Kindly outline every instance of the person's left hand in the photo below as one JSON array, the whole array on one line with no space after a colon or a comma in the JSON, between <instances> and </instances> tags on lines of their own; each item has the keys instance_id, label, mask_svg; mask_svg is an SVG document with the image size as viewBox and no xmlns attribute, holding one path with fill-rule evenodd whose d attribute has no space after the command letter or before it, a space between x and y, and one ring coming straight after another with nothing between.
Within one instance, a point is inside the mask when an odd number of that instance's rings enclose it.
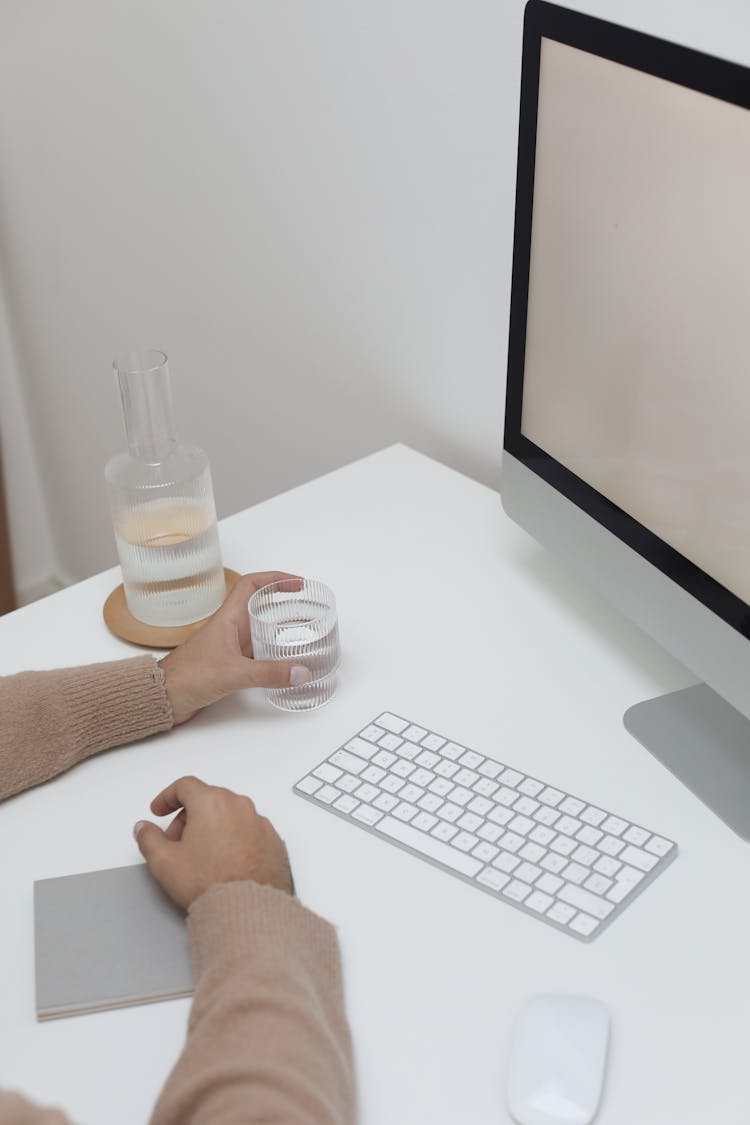
<instances>
[{"instance_id":1,"label":"person's left hand","mask_svg":"<svg viewBox=\"0 0 750 1125\"><path fill-rule=\"evenodd\" d=\"M269 688L295 686L308 682L311 673L304 666L283 661L257 661L253 659L247 603L254 592L267 584L281 580L302 581L296 577L283 572L265 572L245 575L236 584L220 608L204 625L160 662L165 676L165 686L176 725L186 721L204 707L238 690L253 687Z\"/></svg>"}]
</instances>

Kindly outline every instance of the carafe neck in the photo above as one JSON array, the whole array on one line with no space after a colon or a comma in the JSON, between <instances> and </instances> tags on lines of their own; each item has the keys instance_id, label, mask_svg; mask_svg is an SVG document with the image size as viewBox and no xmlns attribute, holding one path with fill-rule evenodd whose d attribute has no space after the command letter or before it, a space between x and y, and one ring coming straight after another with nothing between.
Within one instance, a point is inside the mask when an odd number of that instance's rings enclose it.
<instances>
[{"instance_id":1,"label":"carafe neck","mask_svg":"<svg viewBox=\"0 0 750 1125\"><path fill-rule=\"evenodd\" d=\"M135 459L152 464L165 460L174 450L177 444L174 423L168 362L165 354L157 351L129 352L115 361L114 368L118 380L129 452Z\"/></svg>"}]
</instances>

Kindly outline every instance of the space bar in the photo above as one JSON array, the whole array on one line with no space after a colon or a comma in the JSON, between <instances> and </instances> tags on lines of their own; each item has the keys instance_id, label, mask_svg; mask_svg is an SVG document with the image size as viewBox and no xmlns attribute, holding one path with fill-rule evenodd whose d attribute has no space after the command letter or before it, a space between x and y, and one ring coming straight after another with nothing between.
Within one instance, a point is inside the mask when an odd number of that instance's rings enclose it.
<instances>
[{"instance_id":1,"label":"space bar","mask_svg":"<svg viewBox=\"0 0 750 1125\"><path fill-rule=\"evenodd\" d=\"M434 859L460 873L472 877L485 866L482 862L464 853L460 852L444 843L431 837L401 821L386 815L375 825L375 829L382 832L389 837L410 847L427 857Z\"/></svg>"}]
</instances>

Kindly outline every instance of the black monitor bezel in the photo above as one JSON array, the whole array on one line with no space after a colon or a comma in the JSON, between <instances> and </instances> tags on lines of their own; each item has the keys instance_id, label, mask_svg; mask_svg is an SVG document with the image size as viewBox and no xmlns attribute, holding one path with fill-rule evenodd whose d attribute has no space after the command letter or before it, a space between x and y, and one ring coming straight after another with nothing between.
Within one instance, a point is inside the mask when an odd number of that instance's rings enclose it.
<instances>
[{"instance_id":1,"label":"black monitor bezel","mask_svg":"<svg viewBox=\"0 0 750 1125\"><path fill-rule=\"evenodd\" d=\"M521 423L529 279L539 77L542 38L552 39L750 110L750 69L724 60L540 0L529 0L525 9L520 106L504 443L507 451L745 637L750 638L750 606L676 550L522 434Z\"/></svg>"}]
</instances>

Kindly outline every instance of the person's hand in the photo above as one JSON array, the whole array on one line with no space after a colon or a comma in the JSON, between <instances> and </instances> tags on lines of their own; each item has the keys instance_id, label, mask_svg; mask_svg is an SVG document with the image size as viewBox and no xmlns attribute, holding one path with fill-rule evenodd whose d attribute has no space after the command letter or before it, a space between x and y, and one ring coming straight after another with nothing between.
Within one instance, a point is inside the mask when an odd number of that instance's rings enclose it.
<instances>
[{"instance_id":1,"label":"person's hand","mask_svg":"<svg viewBox=\"0 0 750 1125\"><path fill-rule=\"evenodd\" d=\"M245 574L236 584L221 607L188 639L159 663L165 674L165 686L176 725L190 719L197 711L237 690L253 687L269 688L295 686L308 682L311 673L305 666L284 661L257 661L253 659L247 603L254 592L267 584L281 580L302 581L294 576L281 572Z\"/></svg>"},{"instance_id":2,"label":"person's hand","mask_svg":"<svg viewBox=\"0 0 750 1125\"><path fill-rule=\"evenodd\" d=\"M247 880L269 885L293 895L293 882L285 845L268 819L258 814L251 799L224 788L210 786L192 776L185 776L172 783L151 802L151 810L157 817L177 813L165 831L148 821L138 821L134 828L137 844L153 876L163 889L177 904L186 909L202 894L215 884Z\"/></svg>"}]
</instances>

